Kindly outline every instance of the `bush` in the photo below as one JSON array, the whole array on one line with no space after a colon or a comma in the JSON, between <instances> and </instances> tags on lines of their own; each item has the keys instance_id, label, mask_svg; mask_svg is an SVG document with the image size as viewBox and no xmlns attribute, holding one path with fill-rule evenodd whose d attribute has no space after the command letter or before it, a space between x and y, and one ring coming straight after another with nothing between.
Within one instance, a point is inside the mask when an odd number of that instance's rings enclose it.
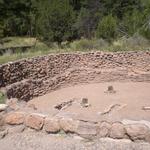
<instances>
[{"instance_id":1,"label":"bush","mask_svg":"<svg viewBox=\"0 0 150 150\"><path fill-rule=\"evenodd\" d=\"M99 22L96 32L97 39L98 38L103 38L108 40L116 38L117 34L116 29L117 31L117 22L116 18L111 15L109 15L105 17Z\"/></svg>"},{"instance_id":2,"label":"bush","mask_svg":"<svg viewBox=\"0 0 150 150\"><path fill-rule=\"evenodd\" d=\"M147 23L147 24L140 29L140 34L146 38L150 40L150 21L148 22Z\"/></svg>"},{"instance_id":3,"label":"bush","mask_svg":"<svg viewBox=\"0 0 150 150\"><path fill-rule=\"evenodd\" d=\"M38 25L37 31L38 29L38 34L42 37L45 42L57 42L59 46L60 45L62 41L66 41L66 40L70 41L73 37L74 35L74 31L73 27L72 27L75 21L75 13L72 7L69 3L69 0L63 0L65 1L59 0L52 0L50 1L46 1L42 2L43 7L40 8L39 15L38 23L37 27Z\"/></svg>"},{"instance_id":4,"label":"bush","mask_svg":"<svg viewBox=\"0 0 150 150\"><path fill-rule=\"evenodd\" d=\"M118 40L113 42L112 44L108 49L111 51L125 51L140 50L145 50L149 49L150 45L150 42L145 38L139 35L135 35L133 36L128 38L124 37L122 37L122 38Z\"/></svg>"},{"instance_id":5,"label":"bush","mask_svg":"<svg viewBox=\"0 0 150 150\"><path fill-rule=\"evenodd\" d=\"M75 41L70 44L70 48L74 50L83 50L81 51L90 50L99 50L104 48L108 46L108 44L105 40L101 39L94 39L90 40L86 39L83 39Z\"/></svg>"},{"instance_id":6,"label":"bush","mask_svg":"<svg viewBox=\"0 0 150 150\"><path fill-rule=\"evenodd\" d=\"M143 15L140 11L135 10L131 13L133 14L127 13L126 13L123 19L123 24L127 33L129 34L127 35L133 36L136 32L137 34L139 30L143 24L144 20Z\"/></svg>"}]
</instances>

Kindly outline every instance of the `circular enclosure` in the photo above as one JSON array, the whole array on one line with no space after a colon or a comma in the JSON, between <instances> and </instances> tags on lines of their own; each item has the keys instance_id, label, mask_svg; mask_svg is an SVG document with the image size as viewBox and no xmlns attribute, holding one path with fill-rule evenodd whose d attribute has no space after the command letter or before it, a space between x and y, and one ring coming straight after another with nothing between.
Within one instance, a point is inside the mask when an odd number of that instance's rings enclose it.
<instances>
[{"instance_id":1,"label":"circular enclosure","mask_svg":"<svg viewBox=\"0 0 150 150\"><path fill-rule=\"evenodd\" d=\"M149 102L150 95L149 91L150 87L150 52L146 51L141 52L126 52L108 53L102 52L78 53L50 55L28 59L21 60L16 62L5 64L0 66L0 86L3 90L5 89L8 99L8 103L13 110L20 110L27 113L38 113L45 114L52 118L55 117L61 118L62 117L71 117L72 119L87 122L93 122L93 123L106 121L110 122L135 123L141 121L141 122L150 121L150 100ZM150 122L145 123L150 127Z\"/></svg>"}]
</instances>

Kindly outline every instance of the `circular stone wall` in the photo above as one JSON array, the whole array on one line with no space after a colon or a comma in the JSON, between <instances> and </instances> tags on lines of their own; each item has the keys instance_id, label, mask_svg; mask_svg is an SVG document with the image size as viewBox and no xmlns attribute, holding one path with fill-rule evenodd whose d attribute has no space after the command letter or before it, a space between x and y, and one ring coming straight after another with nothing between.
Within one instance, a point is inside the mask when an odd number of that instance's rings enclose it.
<instances>
[{"instance_id":1,"label":"circular stone wall","mask_svg":"<svg viewBox=\"0 0 150 150\"><path fill-rule=\"evenodd\" d=\"M132 98L130 105L134 106L134 102L139 103L137 97L141 98L143 103L149 104L142 100L143 94L147 97L150 79L150 51L144 51L142 52L126 52L108 53L100 52L63 54L51 55L22 60L2 65L0 65L0 88L5 89L8 99L16 98L20 101L23 100L22 102L26 101L25 105L28 105L31 109L26 110L23 102L23 107L18 108L14 99L14 104L10 99L11 107L6 108L6 112L1 116L0 114L0 127L6 124L7 126L6 130L0 133L4 138L6 134L18 131L18 130L22 132L27 128L31 128L38 131L43 130L47 133L58 133L62 131L66 133L73 133L85 138L91 139L92 137L101 138L107 137L117 139L129 139L133 141L138 141L140 140L150 142L150 122L146 121L135 121L111 119L115 117L110 116L113 109L124 109L125 105L123 104L117 104L109 105L107 109L103 109L101 104L108 105L107 101L113 100L112 97L116 98L118 92L125 90L125 95L132 89L133 92L138 90L138 93L132 93L130 98ZM37 102L43 100L43 95L50 94L56 91L55 95L59 95L56 90L65 87L69 87L75 85L80 85L86 84L86 86L93 85L92 90L100 94L100 101L94 100L92 96L91 100L83 97L80 100L76 99L66 100L62 101L61 105L51 106L58 109L53 114L45 109L52 110L47 104L47 109L44 105L44 111L43 113L31 104L35 101ZM59 110L60 107L67 105L70 106L70 104L74 104L82 109L78 116L74 115L73 109L68 110L69 114L64 111ZM139 89L143 87L147 87L146 95ZM133 82L127 87L131 87L128 90L121 86ZM81 102L89 102L89 104L84 106ZM95 114L99 115L98 119L94 119ZM83 117L81 113L85 111L85 117ZM100 108L104 110L103 112L98 112ZM85 92L81 86L78 91L82 90ZM118 99L119 103L124 99ZM113 83L113 86L107 87ZM145 112L140 119L144 117ZM104 84L108 85L103 88ZM90 114L93 116L89 119ZM119 94L117 98L121 98ZM94 109L96 105L98 109ZM128 96L122 98L126 99ZM98 102L101 106L99 107ZM90 113L88 111L91 109ZM109 98L109 100L105 98ZM132 106L131 111L132 113Z\"/></svg>"},{"instance_id":2,"label":"circular stone wall","mask_svg":"<svg viewBox=\"0 0 150 150\"><path fill-rule=\"evenodd\" d=\"M89 83L93 83L108 82L116 81L123 82L121 81L145 82L143 81L150 82L150 51L145 51L143 52L128 52L106 53L102 52L80 53L50 55L33 58L29 59L25 59L18 61L2 65L0 65L0 88L5 87L8 98L18 98L19 100L23 100L28 101L36 97L43 95L59 88L77 84Z\"/></svg>"}]
</instances>

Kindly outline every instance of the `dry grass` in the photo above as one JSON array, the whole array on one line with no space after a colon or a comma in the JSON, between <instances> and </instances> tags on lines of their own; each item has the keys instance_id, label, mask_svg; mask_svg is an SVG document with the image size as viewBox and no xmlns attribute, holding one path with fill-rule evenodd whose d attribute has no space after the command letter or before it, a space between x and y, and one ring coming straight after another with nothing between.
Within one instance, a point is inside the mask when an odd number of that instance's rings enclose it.
<instances>
[{"instance_id":1,"label":"dry grass","mask_svg":"<svg viewBox=\"0 0 150 150\"><path fill-rule=\"evenodd\" d=\"M35 44L36 40L35 38L21 37L7 37L3 39L2 38L3 43L4 44L0 45L0 48L5 48L14 47L18 47L21 46L19 47L24 46L31 46Z\"/></svg>"},{"instance_id":2,"label":"dry grass","mask_svg":"<svg viewBox=\"0 0 150 150\"><path fill-rule=\"evenodd\" d=\"M149 41L142 37L138 36L133 36L135 37L126 38L124 37L114 41L114 42L110 44L105 41L106 40L98 39L93 39L91 40L83 39L76 41L73 42L69 44L62 43L62 48L58 48L58 46L54 43L50 44L52 45L48 47L45 43L42 42L37 40L35 41L35 38L22 38L18 37L10 38L5 38L6 42L4 45L7 47L10 46L26 45L30 45L30 44L34 45L35 43L36 42L36 45L25 52L23 53L19 50L15 53L13 54L9 53L3 54L5 55L0 56L0 64L6 63L12 61L18 60L24 58L30 58L32 57L46 55L52 53L56 53L65 52L69 53L70 52L81 51L85 52L90 51L108 51L112 52L119 51L127 51L150 50L150 41ZM12 39L9 41L7 40Z\"/></svg>"}]
</instances>

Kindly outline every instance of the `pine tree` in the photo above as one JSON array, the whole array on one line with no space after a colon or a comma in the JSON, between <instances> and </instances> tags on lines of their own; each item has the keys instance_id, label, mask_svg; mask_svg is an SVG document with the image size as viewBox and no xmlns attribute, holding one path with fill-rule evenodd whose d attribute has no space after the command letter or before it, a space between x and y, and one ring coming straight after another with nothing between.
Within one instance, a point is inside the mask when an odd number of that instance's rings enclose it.
<instances>
[{"instance_id":1,"label":"pine tree","mask_svg":"<svg viewBox=\"0 0 150 150\"><path fill-rule=\"evenodd\" d=\"M103 38L108 40L115 39L117 35L116 36L117 26L117 22L116 18L111 15L109 15L105 17L99 22L96 33L97 38Z\"/></svg>"},{"instance_id":2,"label":"pine tree","mask_svg":"<svg viewBox=\"0 0 150 150\"><path fill-rule=\"evenodd\" d=\"M73 30L72 26L74 22L75 16L73 9L69 3L69 1L67 0L61 1L63 0L49 0L45 2L42 8L40 8L40 16L38 22L38 28L39 34L43 37L45 41L52 42L56 42L60 45L62 41L69 40L71 40L73 36Z\"/></svg>"},{"instance_id":3,"label":"pine tree","mask_svg":"<svg viewBox=\"0 0 150 150\"><path fill-rule=\"evenodd\" d=\"M91 38L94 34L94 32L96 28L101 15L100 12L101 7L100 2L99 0L81 0L81 9L75 24L78 31L80 37L82 36L86 38Z\"/></svg>"}]
</instances>

